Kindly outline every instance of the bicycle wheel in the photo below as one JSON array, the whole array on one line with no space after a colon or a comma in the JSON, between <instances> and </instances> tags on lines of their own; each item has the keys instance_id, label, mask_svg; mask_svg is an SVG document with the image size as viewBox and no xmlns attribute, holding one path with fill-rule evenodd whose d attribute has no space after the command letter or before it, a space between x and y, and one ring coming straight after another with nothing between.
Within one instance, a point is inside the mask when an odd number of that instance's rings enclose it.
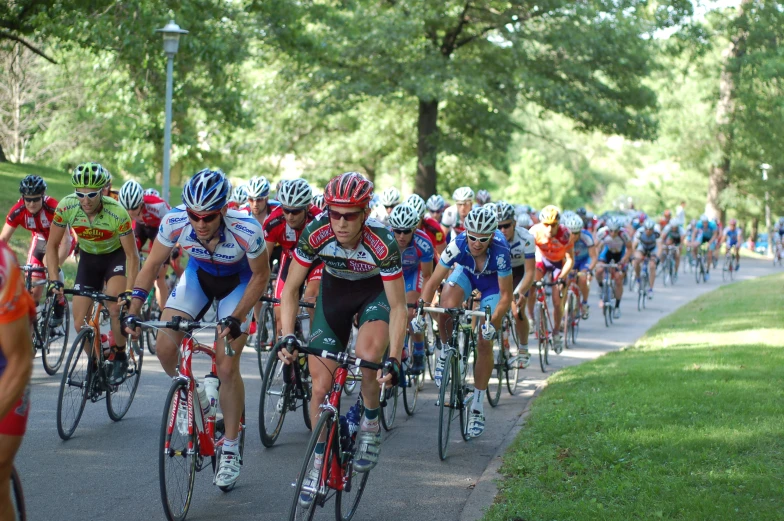
<instances>
[{"instance_id":1,"label":"bicycle wheel","mask_svg":"<svg viewBox=\"0 0 784 521\"><path fill-rule=\"evenodd\" d=\"M147 348L152 355L156 354L156 346L157 330L150 328L143 329L143 335ZM143 321L151 321L158 320L160 316L160 312L154 313L152 309L151 299L154 300L154 295L152 295L143 305L141 313Z\"/></svg>"},{"instance_id":2,"label":"bicycle wheel","mask_svg":"<svg viewBox=\"0 0 784 521\"><path fill-rule=\"evenodd\" d=\"M698 257L696 261L695 270L695 277L697 284L699 284L704 281L703 280L703 269L700 257Z\"/></svg>"},{"instance_id":3,"label":"bicycle wheel","mask_svg":"<svg viewBox=\"0 0 784 521\"><path fill-rule=\"evenodd\" d=\"M450 430L456 406L455 401L457 399L455 386L453 384L455 377L452 372L456 366L456 356L454 351L449 351L446 356L444 363L441 386L439 390L439 428L438 443L439 457L442 461L446 459L448 448Z\"/></svg>"},{"instance_id":4,"label":"bicycle wheel","mask_svg":"<svg viewBox=\"0 0 784 521\"><path fill-rule=\"evenodd\" d=\"M26 510L21 480L15 467L12 466L10 479L11 485L11 498L13 510L15 514L15 521L26 521Z\"/></svg>"},{"instance_id":5,"label":"bicycle wheel","mask_svg":"<svg viewBox=\"0 0 784 521\"><path fill-rule=\"evenodd\" d=\"M185 431L183 422L178 422L178 412L187 407L188 382L181 380L174 380L168 392L162 419L159 446L159 481L162 504L166 518L170 521L180 521L185 519L193 496L194 483L199 455L198 436L195 432L189 434ZM195 431L195 427L189 417L188 425L190 431Z\"/></svg>"},{"instance_id":6,"label":"bicycle wheel","mask_svg":"<svg viewBox=\"0 0 784 521\"><path fill-rule=\"evenodd\" d=\"M107 394L106 403L108 415L114 421L118 421L122 419L129 409L133 401L139 383L142 366L144 350L143 340L145 336L140 336L138 341L129 339L129 344L126 348L129 364L124 379L120 384L110 386Z\"/></svg>"},{"instance_id":7,"label":"bicycle wheel","mask_svg":"<svg viewBox=\"0 0 784 521\"><path fill-rule=\"evenodd\" d=\"M461 379L453 379L455 388L455 394L459 409L460 417L460 429L463 440L467 442L471 439L468 432L468 421L471 410L475 392L470 392L465 382L465 378Z\"/></svg>"},{"instance_id":8,"label":"bicycle wheel","mask_svg":"<svg viewBox=\"0 0 784 521\"><path fill-rule=\"evenodd\" d=\"M519 381L520 367L520 361L515 361L512 366L512 367L505 370L506 381L507 389L510 395L514 395ZM505 359L503 363L508 363L510 359Z\"/></svg>"},{"instance_id":9,"label":"bicycle wheel","mask_svg":"<svg viewBox=\"0 0 784 521\"><path fill-rule=\"evenodd\" d=\"M294 384L287 385L283 379L283 367L290 368L284 365L274 352L268 359L262 383L261 395L259 403L259 432L262 443L265 447L272 447L280 434L285 417L288 410L291 397L291 388Z\"/></svg>"},{"instance_id":10,"label":"bicycle wheel","mask_svg":"<svg viewBox=\"0 0 784 521\"><path fill-rule=\"evenodd\" d=\"M64 440L69 439L73 434L81 418L93 379L93 373L91 369L93 361L92 349L94 336L92 328L85 327L76 337L67 360L58 395L57 418L57 427L59 436Z\"/></svg>"},{"instance_id":11,"label":"bicycle wheel","mask_svg":"<svg viewBox=\"0 0 784 521\"><path fill-rule=\"evenodd\" d=\"M344 477L344 485L342 491L337 491L335 498L336 500L336 519L340 521L350 521L356 512L364 491L370 472L358 473L353 467L353 459L348 463L343 465Z\"/></svg>"},{"instance_id":12,"label":"bicycle wheel","mask_svg":"<svg viewBox=\"0 0 784 521\"><path fill-rule=\"evenodd\" d=\"M407 386L402 388L403 402L405 411L410 417L414 414L418 400L418 396L422 386L420 385L424 378L424 373L417 374L419 375L406 374Z\"/></svg>"},{"instance_id":13,"label":"bicycle wheel","mask_svg":"<svg viewBox=\"0 0 784 521\"><path fill-rule=\"evenodd\" d=\"M392 387L386 387L384 391L384 399L381 404L381 424L386 431L390 431L393 427L396 416L398 401L400 390L400 386L394 386Z\"/></svg>"},{"instance_id":14,"label":"bicycle wheel","mask_svg":"<svg viewBox=\"0 0 784 521\"><path fill-rule=\"evenodd\" d=\"M541 304L537 304L535 311L538 345L539 358L541 371L546 373L546 356L547 338L546 325L545 327L546 320L544 316L544 312Z\"/></svg>"},{"instance_id":15,"label":"bicycle wheel","mask_svg":"<svg viewBox=\"0 0 784 521\"><path fill-rule=\"evenodd\" d=\"M499 402L503 385L505 362L503 351L503 347L498 336L497 337L493 344L493 362L494 360L493 372L489 381L486 392L488 402L492 407L496 407ZM496 376L495 383L493 377L494 372Z\"/></svg>"},{"instance_id":16,"label":"bicycle wheel","mask_svg":"<svg viewBox=\"0 0 784 521\"><path fill-rule=\"evenodd\" d=\"M572 317L570 330L571 334L571 344L574 345L576 344L576 339L579 328L580 321L582 320L582 312L581 307L579 304L579 297L573 294L573 304L572 311L573 315Z\"/></svg>"},{"instance_id":17,"label":"bicycle wheel","mask_svg":"<svg viewBox=\"0 0 784 521\"><path fill-rule=\"evenodd\" d=\"M42 360L43 366L47 374L52 375L56 374L63 362L65 355L70 328L70 313L68 300L64 299L65 302L63 314L63 321L61 325L55 328L48 326L54 317L54 302L52 297L48 297L46 303L47 310L43 324L44 325L42 333L43 340L42 353Z\"/></svg>"},{"instance_id":18,"label":"bicycle wheel","mask_svg":"<svg viewBox=\"0 0 784 521\"><path fill-rule=\"evenodd\" d=\"M289 513L289 521L312 520L317 506L322 507L329 498L330 489L327 485L333 465L336 449L333 444L338 442L339 438L333 415L328 411L323 411L320 416L311 436L305 452L305 456L295 486L295 492ZM328 441L318 478L315 486L305 486L305 480L310 472L314 467L316 457L315 448L320 439Z\"/></svg>"}]
</instances>

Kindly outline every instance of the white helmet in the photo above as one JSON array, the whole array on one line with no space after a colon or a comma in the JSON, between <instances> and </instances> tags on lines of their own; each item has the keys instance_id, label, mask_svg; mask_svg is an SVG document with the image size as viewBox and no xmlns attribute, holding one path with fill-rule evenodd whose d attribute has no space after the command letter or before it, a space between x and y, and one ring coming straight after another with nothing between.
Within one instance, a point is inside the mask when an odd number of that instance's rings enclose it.
<instances>
[{"instance_id":1,"label":"white helmet","mask_svg":"<svg viewBox=\"0 0 784 521\"><path fill-rule=\"evenodd\" d=\"M528 213L521 213L517 219L517 226L528 229L533 225L533 221Z\"/></svg>"},{"instance_id":2,"label":"white helmet","mask_svg":"<svg viewBox=\"0 0 784 521\"><path fill-rule=\"evenodd\" d=\"M566 210L562 213L561 217L564 221L570 217L570 216L574 216L578 215L577 213L571 210Z\"/></svg>"},{"instance_id":3,"label":"white helmet","mask_svg":"<svg viewBox=\"0 0 784 521\"><path fill-rule=\"evenodd\" d=\"M565 217L564 222L571 233L575 234L580 233L583 227L583 222L581 218L577 214L573 212L573 215Z\"/></svg>"},{"instance_id":4,"label":"white helmet","mask_svg":"<svg viewBox=\"0 0 784 521\"><path fill-rule=\"evenodd\" d=\"M269 195L270 185L267 179L263 176L253 176L246 186L247 196L254 199L259 198L266 197Z\"/></svg>"},{"instance_id":5,"label":"white helmet","mask_svg":"<svg viewBox=\"0 0 784 521\"><path fill-rule=\"evenodd\" d=\"M515 219L514 211L514 207L510 204L503 201L499 201L495 203L497 213L497 217L499 222Z\"/></svg>"},{"instance_id":6,"label":"white helmet","mask_svg":"<svg viewBox=\"0 0 784 521\"><path fill-rule=\"evenodd\" d=\"M488 205L472 209L466 217L464 225L467 232L482 234L492 234L498 229L498 222L497 213L495 205Z\"/></svg>"},{"instance_id":7,"label":"white helmet","mask_svg":"<svg viewBox=\"0 0 784 521\"><path fill-rule=\"evenodd\" d=\"M277 193L277 198L284 207L295 208L306 208L311 204L312 198L312 191L310 185L302 178L287 180L282 183Z\"/></svg>"},{"instance_id":8,"label":"white helmet","mask_svg":"<svg viewBox=\"0 0 784 521\"><path fill-rule=\"evenodd\" d=\"M643 224L644 227L649 230L653 230L655 228L656 224L652 219L646 219Z\"/></svg>"},{"instance_id":9,"label":"white helmet","mask_svg":"<svg viewBox=\"0 0 784 521\"><path fill-rule=\"evenodd\" d=\"M380 197L380 201L383 206L388 207L394 206L400 204L401 198L401 194L395 187L391 187L386 189L382 192Z\"/></svg>"},{"instance_id":10,"label":"white helmet","mask_svg":"<svg viewBox=\"0 0 784 521\"><path fill-rule=\"evenodd\" d=\"M154 188L149 188L144 191L144 195L149 195L153 196L158 197L160 198L160 194L158 190Z\"/></svg>"},{"instance_id":11,"label":"white helmet","mask_svg":"<svg viewBox=\"0 0 784 521\"><path fill-rule=\"evenodd\" d=\"M476 199L478 203L483 205L489 203L491 200L491 196L489 192L487 190L481 189L476 194Z\"/></svg>"},{"instance_id":12,"label":"white helmet","mask_svg":"<svg viewBox=\"0 0 784 521\"><path fill-rule=\"evenodd\" d=\"M325 209L326 205L323 194L313 196L312 204L323 210Z\"/></svg>"},{"instance_id":13,"label":"white helmet","mask_svg":"<svg viewBox=\"0 0 784 521\"><path fill-rule=\"evenodd\" d=\"M425 202L422 197L417 194L413 194L406 199L405 204L410 206L416 210L421 220L424 216L426 211L426 206Z\"/></svg>"},{"instance_id":14,"label":"white helmet","mask_svg":"<svg viewBox=\"0 0 784 521\"><path fill-rule=\"evenodd\" d=\"M248 195L243 184L239 186L234 188L229 198L229 202L234 202L241 206L246 203L248 199Z\"/></svg>"},{"instance_id":15,"label":"white helmet","mask_svg":"<svg viewBox=\"0 0 784 521\"><path fill-rule=\"evenodd\" d=\"M438 195L439 194L434 194L427 200L426 205L428 210L432 212L438 212L443 210L446 204L442 196Z\"/></svg>"},{"instance_id":16,"label":"white helmet","mask_svg":"<svg viewBox=\"0 0 784 521\"><path fill-rule=\"evenodd\" d=\"M453 192L453 198L456 202L473 201L474 197L475 197L474 192L470 187L460 187Z\"/></svg>"},{"instance_id":17,"label":"white helmet","mask_svg":"<svg viewBox=\"0 0 784 521\"><path fill-rule=\"evenodd\" d=\"M702 214L700 218L700 221L704 222L708 222L709 221L709 217L705 214Z\"/></svg>"},{"instance_id":18,"label":"white helmet","mask_svg":"<svg viewBox=\"0 0 784 521\"><path fill-rule=\"evenodd\" d=\"M144 191L140 183L134 180L129 180L123 184L119 192L119 201L125 209L134 209L138 207L143 203Z\"/></svg>"},{"instance_id":19,"label":"white helmet","mask_svg":"<svg viewBox=\"0 0 784 521\"><path fill-rule=\"evenodd\" d=\"M404 203L396 206L391 213L388 221L390 226L395 229L415 229L419 223L420 218L418 212L408 203Z\"/></svg>"},{"instance_id":20,"label":"white helmet","mask_svg":"<svg viewBox=\"0 0 784 521\"><path fill-rule=\"evenodd\" d=\"M621 228L621 222L619 218L615 217L610 217L607 222L607 228L611 231L619 231Z\"/></svg>"}]
</instances>

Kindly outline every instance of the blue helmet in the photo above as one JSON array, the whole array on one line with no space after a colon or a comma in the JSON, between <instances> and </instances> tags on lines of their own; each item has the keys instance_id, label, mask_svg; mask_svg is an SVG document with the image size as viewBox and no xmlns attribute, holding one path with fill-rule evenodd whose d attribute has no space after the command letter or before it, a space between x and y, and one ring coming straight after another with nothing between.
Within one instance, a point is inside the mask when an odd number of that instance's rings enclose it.
<instances>
[{"instance_id":1,"label":"blue helmet","mask_svg":"<svg viewBox=\"0 0 784 521\"><path fill-rule=\"evenodd\" d=\"M215 170L205 169L197 173L185 186L182 195L183 202L187 208L199 212L207 212L220 210L227 205L229 196L231 192L231 184L220 169Z\"/></svg>"}]
</instances>

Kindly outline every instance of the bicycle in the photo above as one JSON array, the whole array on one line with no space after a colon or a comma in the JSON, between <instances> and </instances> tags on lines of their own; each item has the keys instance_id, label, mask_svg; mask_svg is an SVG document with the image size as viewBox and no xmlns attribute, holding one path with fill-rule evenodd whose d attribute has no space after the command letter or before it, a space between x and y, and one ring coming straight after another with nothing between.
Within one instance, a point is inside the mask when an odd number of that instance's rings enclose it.
<instances>
[{"instance_id":1,"label":"bicycle","mask_svg":"<svg viewBox=\"0 0 784 521\"><path fill-rule=\"evenodd\" d=\"M217 473L221 446L225 425L217 416L219 401L218 396L207 396L208 403L202 403L197 388L197 381L192 368L193 355L200 353L207 355L212 363L208 377L213 377L217 374L216 357L218 336L211 348L194 340L193 331L225 327L224 321L214 322L190 321L177 316L170 321L136 321L131 327L167 329L186 333L180 344L178 368L167 395L162 418L158 453L160 490L164 512L168 521L183 521L187 515L193 495L196 472L206 469L206 458L210 458L213 474ZM241 462L244 453L245 435L245 411L243 410L239 427L239 457ZM233 357L236 353L225 339L225 354ZM220 489L226 493L234 488L233 484Z\"/></svg>"},{"instance_id":2,"label":"bicycle","mask_svg":"<svg viewBox=\"0 0 784 521\"><path fill-rule=\"evenodd\" d=\"M490 322L490 310L489 305L482 311L459 308L426 307L421 299L417 312L421 318L423 312L443 314L449 315L453 321L451 339L448 344L442 346L445 354L444 366L437 404L439 408L439 424L438 447L440 460L446 460L451 425L456 411L458 411L462 437L467 443L471 438L468 432L468 418L473 400L473 390L467 386L467 368L469 361L469 357L476 347L476 338L471 322L472 317L484 317L486 321Z\"/></svg>"},{"instance_id":3,"label":"bicycle","mask_svg":"<svg viewBox=\"0 0 784 521\"><path fill-rule=\"evenodd\" d=\"M304 354L300 354L297 363L293 365L293 372L284 370L288 367L282 363L276 355L282 345L276 344L271 351L262 378L262 386L259 407L259 433L263 445L269 448L273 446L280 434L286 414L301 407L304 421L307 428L312 429L309 409L309 405L312 394L312 384L308 368L308 360ZM302 345L308 340L303 336L302 321L309 318L309 314L305 312L297 315L295 323L295 335ZM262 301L266 304L279 303L278 299L262 297ZM314 304L300 301L300 308L315 308Z\"/></svg>"},{"instance_id":4,"label":"bicycle","mask_svg":"<svg viewBox=\"0 0 784 521\"><path fill-rule=\"evenodd\" d=\"M698 252L695 259L695 278L698 285L702 282L707 282L706 277L707 272L706 268L707 264L707 259L706 248L702 244L698 248Z\"/></svg>"},{"instance_id":5,"label":"bicycle","mask_svg":"<svg viewBox=\"0 0 784 521\"><path fill-rule=\"evenodd\" d=\"M70 327L70 316L68 300L64 298L63 323L53 329L50 324L54 317L54 307L55 297L47 296L43 305L37 305L36 310L36 318L31 327L31 337L33 349L33 357L35 357L36 351L40 350L42 354L42 362L44 369L48 375L56 374L64 360ZM20 268L25 274L25 286L28 293L32 292L33 288L47 285L46 279L33 282L32 277L33 273L47 273L46 268L29 265L25 265Z\"/></svg>"},{"instance_id":6,"label":"bicycle","mask_svg":"<svg viewBox=\"0 0 784 521\"><path fill-rule=\"evenodd\" d=\"M68 356L58 395L57 416L57 427L59 436L64 440L69 439L73 434L81 418L87 399L95 403L105 397L108 416L115 422L120 421L130 408L137 389L142 367L144 349L142 336L138 341L129 339L126 351L128 366L123 380L118 384L110 384L109 379L112 372L112 355L103 351L101 327L103 303L107 301L116 302L119 298L86 288L81 290L63 289L64 294L91 298L93 302L85 318L83 327L76 336Z\"/></svg>"},{"instance_id":7,"label":"bicycle","mask_svg":"<svg viewBox=\"0 0 784 521\"><path fill-rule=\"evenodd\" d=\"M638 311L641 311L646 308L647 292L650 285L648 266L650 259L650 254L645 253L641 261L640 280L639 282L637 303Z\"/></svg>"},{"instance_id":8,"label":"bicycle","mask_svg":"<svg viewBox=\"0 0 784 521\"><path fill-rule=\"evenodd\" d=\"M735 270L735 256L733 253L733 247L727 247L724 260L722 272L722 276L723 280L733 280L733 274Z\"/></svg>"},{"instance_id":9,"label":"bicycle","mask_svg":"<svg viewBox=\"0 0 784 521\"><path fill-rule=\"evenodd\" d=\"M576 344L576 337L583 314L580 292L577 282L577 276L570 275L566 295L566 301L564 309L563 322L564 347L569 349L571 345Z\"/></svg>"},{"instance_id":10,"label":"bicycle","mask_svg":"<svg viewBox=\"0 0 784 521\"><path fill-rule=\"evenodd\" d=\"M161 315L161 311L156 298L155 297L155 292L151 291L141 309L140 315L144 321L152 321L159 320ZM157 339L157 331L151 329L146 331L145 332L145 339L149 353L155 355L156 353L156 348L155 344Z\"/></svg>"},{"instance_id":11,"label":"bicycle","mask_svg":"<svg viewBox=\"0 0 784 521\"><path fill-rule=\"evenodd\" d=\"M345 353L333 353L326 351L316 352L300 346L301 351L316 356L333 360L339 364L334 373L332 386L324 401L319 407L321 412L306 449L305 457L296 481L294 485L295 491L289 514L289 520L312 520L315 514L316 507L323 508L331 498L335 497L335 518L340 521L350 521L356 512L369 476L369 472L359 473L353 467L356 436L359 426L350 426L345 417L340 416L340 403L343 388L349 373L349 367L363 367L388 373L391 368L389 361L379 364L362 360ZM316 445L320 442L325 443L325 449L320 467L316 468ZM359 416L361 418L363 406L360 395L357 400ZM382 384L381 395L385 394L385 388ZM313 479L316 483L311 483L309 478ZM287 343L286 348L293 347ZM315 471L312 477L311 470Z\"/></svg>"},{"instance_id":12,"label":"bicycle","mask_svg":"<svg viewBox=\"0 0 784 521\"><path fill-rule=\"evenodd\" d=\"M526 368L528 364L525 365L521 354L511 356L511 345L519 346L519 342L513 314L511 309L504 315L498 338L500 338L500 345L494 342L494 369L497 375L498 385L494 396L491 395L489 384L487 394L490 405L495 407L499 400L504 379L506 381L507 389L510 395L514 395L519 381L520 368ZM522 313L522 309L518 310Z\"/></svg>"},{"instance_id":13,"label":"bicycle","mask_svg":"<svg viewBox=\"0 0 784 521\"><path fill-rule=\"evenodd\" d=\"M613 312L616 302L614 272L620 266L614 261L607 263L598 263L596 266L604 268L603 281L601 288L602 305L604 320L607 328L613 323Z\"/></svg>"},{"instance_id":14,"label":"bicycle","mask_svg":"<svg viewBox=\"0 0 784 521\"><path fill-rule=\"evenodd\" d=\"M259 299L262 303L256 322L257 331L256 335L254 348L257 354L260 376L264 377L265 371L269 358L269 353L275 343L277 334L277 323L273 304L280 301L271 297L274 295L276 279L271 276L265 294Z\"/></svg>"},{"instance_id":15,"label":"bicycle","mask_svg":"<svg viewBox=\"0 0 784 521\"><path fill-rule=\"evenodd\" d=\"M21 479L16 468L12 465L10 480L11 486L11 500L14 512L16 513L15 521L26 521L26 509Z\"/></svg>"},{"instance_id":16,"label":"bicycle","mask_svg":"<svg viewBox=\"0 0 784 521\"><path fill-rule=\"evenodd\" d=\"M773 258L773 263L774 267L782 265L782 247L781 243L777 239L777 234L769 234L770 237L774 237Z\"/></svg>"},{"instance_id":17,"label":"bicycle","mask_svg":"<svg viewBox=\"0 0 784 521\"><path fill-rule=\"evenodd\" d=\"M665 245L665 254L663 262L660 263L660 277L665 288L668 284L674 285L678 277L677 271L675 269L675 263L677 247L673 245Z\"/></svg>"}]
</instances>

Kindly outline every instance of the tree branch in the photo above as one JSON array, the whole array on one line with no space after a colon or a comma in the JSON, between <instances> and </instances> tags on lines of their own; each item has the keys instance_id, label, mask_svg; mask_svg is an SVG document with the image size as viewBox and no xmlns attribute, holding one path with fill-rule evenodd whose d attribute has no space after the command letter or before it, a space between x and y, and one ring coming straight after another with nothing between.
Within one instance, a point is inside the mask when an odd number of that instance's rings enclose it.
<instances>
[{"instance_id":1,"label":"tree branch","mask_svg":"<svg viewBox=\"0 0 784 521\"><path fill-rule=\"evenodd\" d=\"M15 41L23 45L36 54L42 57L53 64L58 64L58 62L51 58L42 51L24 39L6 31L0 31L0 39L6 39L10 40Z\"/></svg>"},{"instance_id":2,"label":"tree branch","mask_svg":"<svg viewBox=\"0 0 784 521\"><path fill-rule=\"evenodd\" d=\"M445 35L443 43L441 47L441 51L444 56L450 56L456 48L455 43L463 28L468 21L466 15L470 7L470 0L467 0L459 17L457 26Z\"/></svg>"}]
</instances>

